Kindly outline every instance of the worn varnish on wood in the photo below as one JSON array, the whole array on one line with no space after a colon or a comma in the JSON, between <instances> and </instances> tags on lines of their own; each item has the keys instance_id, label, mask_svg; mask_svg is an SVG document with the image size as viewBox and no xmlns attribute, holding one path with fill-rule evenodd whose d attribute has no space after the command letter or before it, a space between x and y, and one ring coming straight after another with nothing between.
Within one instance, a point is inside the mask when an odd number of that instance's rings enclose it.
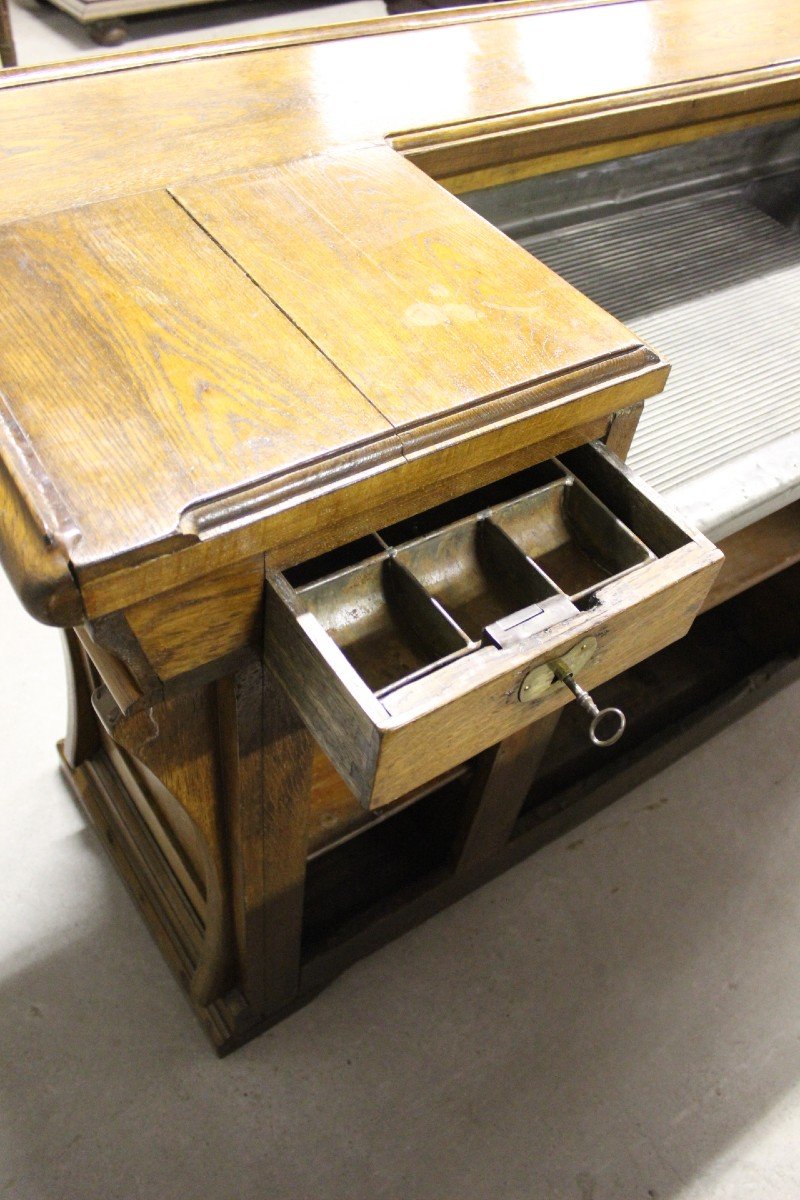
<instances>
[{"instance_id":1,"label":"worn varnish on wood","mask_svg":"<svg viewBox=\"0 0 800 1200\"><path fill-rule=\"evenodd\" d=\"M285 581L299 564L533 466L602 439L624 459L642 402L662 387L668 366L653 349L464 206L450 191L554 168L568 155L594 159L736 123L755 123L800 105L800 14L789 0L729 4L723 24L712 0L649 0L591 5L555 0L305 36L265 39L7 75L0 79L0 436L0 556L22 600L38 618L67 628L72 704L63 764L217 1047L232 1047L284 1012L371 938L387 936L405 920L372 911L386 878L395 879L406 914L418 911L423 892L451 898L485 875L506 853L564 695L556 688L528 709L516 699L525 673L591 635L600 648L580 679L593 687L683 634L705 598L720 557L705 539L681 527L601 447L573 459L645 549L609 572L595 592L565 587L576 612L509 646L481 645L412 682L379 696L303 623Z\"/></svg>"},{"instance_id":2,"label":"worn varnish on wood","mask_svg":"<svg viewBox=\"0 0 800 1200\"><path fill-rule=\"evenodd\" d=\"M624 400L639 400L663 384L665 369L658 357L621 326L387 148L321 158L176 194L157 192L0 228L0 386L6 418L0 429L34 511L43 476L51 497L49 534L71 566L90 617L149 594L244 556L294 541L320 524L320 501L326 499L324 529L331 545L337 540L337 521L369 507L365 476L386 500L510 451L528 438L524 425L540 409L548 410L547 435L609 413ZM59 421L50 421L46 402L58 362Z\"/></svg>"},{"instance_id":3,"label":"worn varnish on wood","mask_svg":"<svg viewBox=\"0 0 800 1200\"><path fill-rule=\"evenodd\" d=\"M718 0L638 0L587 4L582 0L492 5L486 13L457 13L355 26L146 53L8 75L0 83L9 92L0 110L0 143L15 151L3 172L7 185L0 194L0 222L218 174L252 170L345 146L391 138L411 153L431 155L430 173L440 180L489 168L496 175L568 146L590 156L597 144L645 134L681 133L697 122L746 116L797 101L797 63L800 58L800 17L795 0L769 0L768 9L752 0L728 0L721 20Z\"/></svg>"}]
</instances>

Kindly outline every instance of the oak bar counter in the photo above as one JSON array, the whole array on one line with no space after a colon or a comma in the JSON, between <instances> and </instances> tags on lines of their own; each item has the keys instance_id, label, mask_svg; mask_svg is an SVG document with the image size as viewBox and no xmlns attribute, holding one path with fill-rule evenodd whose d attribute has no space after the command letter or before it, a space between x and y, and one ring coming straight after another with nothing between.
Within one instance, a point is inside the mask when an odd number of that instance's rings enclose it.
<instances>
[{"instance_id":1,"label":"oak bar counter","mask_svg":"<svg viewBox=\"0 0 800 1200\"><path fill-rule=\"evenodd\" d=\"M661 353L477 212L480 197L538 178L755 131L792 130L800 112L800 10L788 0L734 0L721 11L712 0L648 0L587 4L545 1L456 11L0 74L0 557L22 602L36 619L64 628L71 705L61 764L217 1048L229 1050L290 1010L356 957L480 882L562 826L554 784L589 742L615 744L624 724L616 699L632 693L651 722L608 754L640 753L668 698L671 721L689 723L710 697L697 682L636 693L636 663L676 676L666 650L727 604L791 607L800 542L796 505L772 504L750 537L741 521L720 550L624 463L644 402L662 391L670 368ZM787 655L792 631L746 658L743 675ZM565 750L565 704L582 749ZM602 686L602 714L586 693Z\"/></svg>"}]
</instances>

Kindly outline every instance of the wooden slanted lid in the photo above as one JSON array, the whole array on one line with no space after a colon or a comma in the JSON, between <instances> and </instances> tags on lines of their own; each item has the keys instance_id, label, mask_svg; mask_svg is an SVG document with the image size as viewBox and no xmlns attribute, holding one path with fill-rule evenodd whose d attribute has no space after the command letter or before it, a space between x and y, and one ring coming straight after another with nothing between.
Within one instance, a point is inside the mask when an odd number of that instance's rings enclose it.
<instances>
[{"instance_id":1,"label":"wooden slanted lid","mask_svg":"<svg viewBox=\"0 0 800 1200\"><path fill-rule=\"evenodd\" d=\"M384 494L421 489L431 479L507 453L532 431L522 422L547 411L549 432L595 418L625 403L651 393L663 384L664 366L635 336L395 153L379 145L332 153L258 171L82 207L0 228L0 450L30 524L44 533L49 554L58 549L95 613L230 560L297 537L307 501L325 501L312 518L337 523L352 507L371 503L364 479L376 477ZM35 581L23 580L29 602L41 617L72 620ZM137 570L158 559L159 577Z\"/></svg>"}]
</instances>

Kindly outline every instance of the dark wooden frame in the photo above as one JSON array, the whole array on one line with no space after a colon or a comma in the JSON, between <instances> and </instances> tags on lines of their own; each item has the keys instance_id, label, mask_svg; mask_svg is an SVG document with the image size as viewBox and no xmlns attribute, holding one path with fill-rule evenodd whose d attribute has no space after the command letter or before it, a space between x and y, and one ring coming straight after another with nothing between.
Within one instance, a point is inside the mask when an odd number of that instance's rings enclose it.
<instances>
[{"instance_id":1,"label":"dark wooden frame","mask_svg":"<svg viewBox=\"0 0 800 1200\"><path fill-rule=\"evenodd\" d=\"M0 67L7 68L17 66L17 61L16 51L8 6L8 0L0 0Z\"/></svg>"}]
</instances>

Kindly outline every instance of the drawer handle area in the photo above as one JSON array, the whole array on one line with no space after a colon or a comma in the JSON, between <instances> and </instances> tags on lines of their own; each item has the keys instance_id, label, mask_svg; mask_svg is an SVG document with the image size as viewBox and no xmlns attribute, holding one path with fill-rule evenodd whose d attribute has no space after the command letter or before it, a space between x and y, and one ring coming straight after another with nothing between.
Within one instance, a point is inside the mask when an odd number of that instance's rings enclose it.
<instances>
[{"instance_id":1,"label":"drawer handle area","mask_svg":"<svg viewBox=\"0 0 800 1200\"><path fill-rule=\"evenodd\" d=\"M583 668L593 657L596 647L596 639L587 638L557 660L533 669L524 677L519 693L519 701L529 702L539 698L558 683L562 683L572 693L582 710L590 717L589 737L594 746L605 747L613 745L620 739L626 729L626 717L620 709L613 707L599 709L592 697L575 679L575 672ZM601 726L605 727L606 732L602 733Z\"/></svg>"}]
</instances>

